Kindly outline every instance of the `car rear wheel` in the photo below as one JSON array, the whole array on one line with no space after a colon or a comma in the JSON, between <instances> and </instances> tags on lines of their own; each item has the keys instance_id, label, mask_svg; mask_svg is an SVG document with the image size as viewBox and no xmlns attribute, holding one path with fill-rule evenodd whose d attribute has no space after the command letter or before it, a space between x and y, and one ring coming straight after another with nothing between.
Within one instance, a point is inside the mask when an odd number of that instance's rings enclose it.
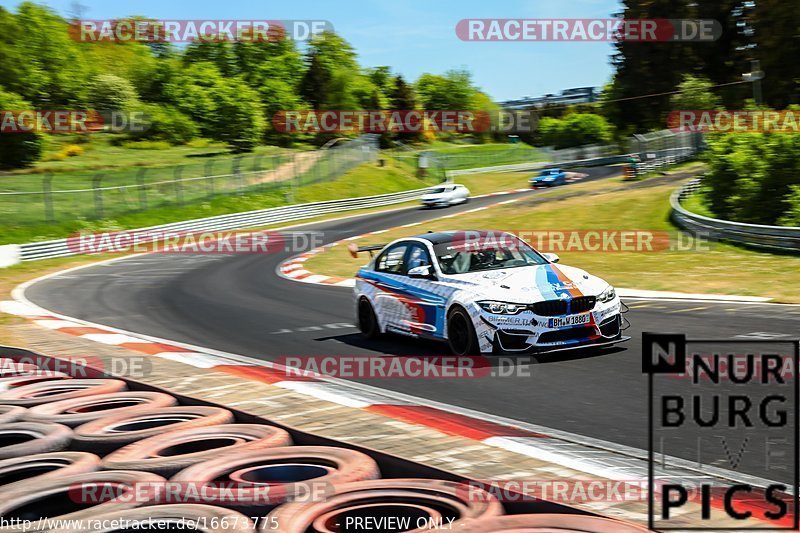
<instances>
[{"instance_id":1,"label":"car rear wheel","mask_svg":"<svg viewBox=\"0 0 800 533\"><path fill-rule=\"evenodd\" d=\"M453 354L459 356L473 355L479 353L478 340L472 321L467 312L462 307L456 307L449 313L447 325L448 343Z\"/></svg>"},{"instance_id":2,"label":"car rear wheel","mask_svg":"<svg viewBox=\"0 0 800 533\"><path fill-rule=\"evenodd\" d=\"M377 319L371 304L367 298L362 297L359 301L358 308L358 325L361 332L365 338L370 339L377 338L380 334L380 330Z\"/></svg>"}]
</instances>

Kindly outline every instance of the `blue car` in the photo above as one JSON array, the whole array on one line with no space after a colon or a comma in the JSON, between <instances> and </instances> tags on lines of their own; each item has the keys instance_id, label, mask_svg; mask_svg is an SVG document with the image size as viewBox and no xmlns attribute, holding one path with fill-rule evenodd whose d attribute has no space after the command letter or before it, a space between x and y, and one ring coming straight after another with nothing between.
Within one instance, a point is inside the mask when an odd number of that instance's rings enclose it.
<instances>
[{"instance_id":1,"label":"blue car","mask_svg":"<svg viewBox=\"0 0 800 533\"><path fill-rule=\"evenodd\" d=\"M538 175L529 179L530 186L534 188L539 187L548 187L567 184L566 173L560 169L543 169Z\"/></svg>"}]
</instances>

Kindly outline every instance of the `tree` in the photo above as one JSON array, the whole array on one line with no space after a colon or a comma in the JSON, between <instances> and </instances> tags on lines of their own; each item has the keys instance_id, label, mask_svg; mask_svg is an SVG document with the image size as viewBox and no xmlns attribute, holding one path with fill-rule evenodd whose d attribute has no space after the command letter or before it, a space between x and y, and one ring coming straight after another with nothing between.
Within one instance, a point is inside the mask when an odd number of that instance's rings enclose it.
<instances>
[{"instance_id":1,"label":"tree","mask_svg":"<svg viewBox=\"0 0 800 533\"><path fill-rule=\"evenodd\" d=\"M206 62L198 62L191 65L178 75L166 88L166 92L179 110L189 116L198 124L203 135L226 142L237 151L247 151L261 141L266 127L263 108L259 100L258 94L239 77L225 78L213 64Z\"/></svg>"},{"instance_id":2,"label":"tree","mask_svg":"<svg viewBox=\"0 0 800 533\"><path fill-rule=\"evenodd\" d=\"M127 110L138 101L138 96L132 84L127 80L111 74L102 74L95 77L89 85L88 92L88 99L93 108L97 110Z\"/></svg>"},{"instance_id":3,"label":"tree","mask_svg":"<svg viewBox=\"0 0 800 533\"><path fill-rule=\"evenodd\" d=\"M309 57L309 65L299 87L301 96L316 110L325 108L330 99L329 94L330 86L332 79L332 75L320 57L318 53L312 53Z\"/></svg>"},{"instance_id":4,"label":"tree","mask_svg":"<svg viewBox=\"0 0 800 533\"><path fill-rule=\"evenodd\" d=\"M41 156L43 148L43 141L41 133L27 132L23 133L7 132L0 134L0 169L7 169L22 168L32 166ZM0 89L0 110L13 110L18 111L31 109L31 104L23 99L18 95Z\"/></svg>"},{"instance_id":5,"label":"tree","mask_svg":"<svg viewBox=\"0 0 800 533\"><path fill-rule=\"evenodd\" d=\"M700 76L693 76L688 74L683 76L683 81L677 86L678 93L671 96L670 103L672 110L712 110L721 108L721 100L712 90L713 85L707 78Z\"/></svg>"},{"instance_id":6,"label":"tree","mask_svg":"<svg viewBox=\"0 0 800 533\"><path fill-rule=\"evenodd\" d=\"M66 22L48 8L28 2L22 2L15 17L4 10L0 11L0 85L30 101L34 106L54 109L60 106L79 106L85 103L85 93L87 74L93 71L80 52L78 44L70 38Z\"/></svg>"}]
</instances>

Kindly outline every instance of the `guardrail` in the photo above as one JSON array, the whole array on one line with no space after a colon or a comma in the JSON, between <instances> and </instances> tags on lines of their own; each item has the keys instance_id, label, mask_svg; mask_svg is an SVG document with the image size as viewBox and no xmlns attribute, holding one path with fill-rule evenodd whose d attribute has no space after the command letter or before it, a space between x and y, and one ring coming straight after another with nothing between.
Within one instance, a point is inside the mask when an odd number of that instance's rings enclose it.
<instances>
[{"instance_id":1,"label":"guardrail","mask_svg":"<svg viewBox=\"0 0 800 533\"><path fill-rule=\"evenodd\" d=\"M428 189L424 188L395 193L293 205L210 217L129 230L143 233L221 231L262 226L311 218L334 212L383 206L416 199ZM75 255L79 253L69 247L67 238L17 245L18 250L15 255L22 261L27 261ZM12 255L11 249L7 255Z\"/></svg>"},{"instance_id":2,"label":"guardrail","mask_svg":"<svg viewBox=\"0 0 800 533\"><path fill-rule=\"evenodd\" d=\"M466 169L446 171L446 176L450 178L462 175L490 172L511 172L531 170L537 170L548 167L571 168L583 166L598 166L622 163L627 161L630 157L623 155L616 155L614 156L606 156L594 158L555 162L542 162L542 161L485 167L470 169Z\"/></svg>"},{"instance_id":3,"label":"guardrail","mask_svg":"<svg viewBox=\"0 0 800 533\"><path fill-rule=\"evenodd\" d=\"M714 241L728 241L752 247L778 251L800 251L800 227L792 227L749 224L717 219L696 214L686 210L680 203L699 189L701 182L699 178L690 181L675 191L670 197L671 209L671 219L680 227L692 233Z\"/></svg>"}]
</instances>

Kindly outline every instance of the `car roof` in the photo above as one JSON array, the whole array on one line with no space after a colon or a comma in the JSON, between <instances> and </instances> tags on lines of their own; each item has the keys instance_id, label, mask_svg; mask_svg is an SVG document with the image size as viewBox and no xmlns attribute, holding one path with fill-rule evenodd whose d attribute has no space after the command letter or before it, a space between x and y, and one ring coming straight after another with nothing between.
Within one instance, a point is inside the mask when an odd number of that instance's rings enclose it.
<instances>
[{"instance_id":1,"label":"car roof","mask_svg":"<svg viewBox=\"0 0 800 533\"><path fill-rule=\"evenodd\" d=\"M456 236L463 239L465 234L468 234L472 238L480 238L489 235L496 236L507 233L506 232L497 230L461 230L457 231L444 231L423 233L415 236L413 238L426 240L435 245L438 244L452 242Z\"/></svg>"}]
</instances>

